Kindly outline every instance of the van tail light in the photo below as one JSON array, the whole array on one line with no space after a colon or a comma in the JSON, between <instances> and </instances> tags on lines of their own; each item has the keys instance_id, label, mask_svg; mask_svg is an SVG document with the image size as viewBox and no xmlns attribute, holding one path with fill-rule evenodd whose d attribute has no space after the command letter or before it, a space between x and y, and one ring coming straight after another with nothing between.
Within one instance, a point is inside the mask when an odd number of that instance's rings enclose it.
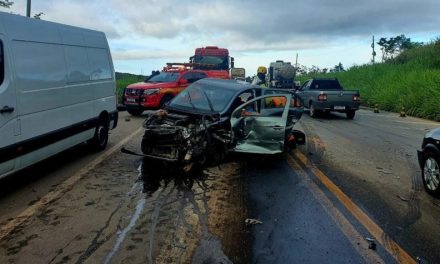
<instances>
[{"instance_id":1,"label":"van tail light","mask_svg":"<svg viewBox=\"0 0 440 264\"><path fill-rule=\"evenodd\" d=\"M318 101L327 101L327 94L322 93L318 95Z\"/></svg>"},{"instance_id":2,"label":"van tail light","mask_svg":"<svg viewBox=\"0 0 440 264\"><path fill-rule=\"evenodd\" d=\"M360 95L353 95L352 100L355 101L360 101Z\"/></svg>"}]
</instances>

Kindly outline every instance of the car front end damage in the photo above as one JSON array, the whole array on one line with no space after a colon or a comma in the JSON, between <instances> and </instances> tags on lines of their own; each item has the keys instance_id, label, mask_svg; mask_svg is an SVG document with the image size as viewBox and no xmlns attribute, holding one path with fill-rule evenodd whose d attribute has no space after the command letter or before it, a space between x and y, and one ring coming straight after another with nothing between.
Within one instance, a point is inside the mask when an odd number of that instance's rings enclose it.
<instances>
[{"instance_id":1,"label":"car front end damage","mask_svg":"<svg viewBox=\"0 0 440 264\"><path fill-rule=\"evenodd\" d=\"M222 128L221 120L218 116L204 115L195 115L176 113L171 113L165 110L159 110L150 114L145 121L143 125L145 132L142 140L141 147L144 156L153 159L186 164L197 162L203 164L208 161L216 161L221 159L225 154L231 141L231 134Z\"/></svg>"}]
</instances>

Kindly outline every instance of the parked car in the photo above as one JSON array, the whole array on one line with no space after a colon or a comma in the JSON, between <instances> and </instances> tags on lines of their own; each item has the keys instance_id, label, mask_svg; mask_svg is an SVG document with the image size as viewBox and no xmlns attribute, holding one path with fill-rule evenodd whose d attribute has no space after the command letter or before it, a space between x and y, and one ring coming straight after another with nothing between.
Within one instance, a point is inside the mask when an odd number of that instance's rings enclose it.
<instances>
[{"instance_id":1,"label":"parked car","mask_svg":"<svg viewBox=\"0 0 440 264\"><path fill-rule=\"evenodd\" d=\"M1 12L0 14L0 178L10 174L80 143L88 141L95 150L103 150L107 145L109 130L116 127L118 118L116 107L115 85L115 75L109 47L104 33Z\"/></svg>"},{"instance_id":2,"label":"parked car","mask_svg":"<svg viewBox=\"0 0 440 264\"><path fill-rule=\"evenodd\" d=\"M316 79L311 79L305 82L297 92L301 101L309 110L310 116L314 118L321 112L337 112L346 113L347 119L353 119L357 110L359 110L360 102L360 95L358 90L344 90L337 79L322 79L314 78Z\"/></svg>"},{"instance_id":3,"label":"parked car","mask_svg":"<svg viewBox=\"0 0 440 264\"><path fill-rule=\"evenodd\" d=\"M301 116L304 109L300 106L296 95L284 90L277 90L267 89L234 80L224 80L207 78L194 83L178 95L163 109L149 115L144 124L145 132L141 143L142 151L146 157L173 162L189 163L196 161L201 163L212 160L218 161L229 151L260 154L271 154L282 153L287 145L293 147L297 144L304 144L305 138L303 133L292 128ZM282 102L274 105L274 101Z\"/></svg>"},{"instance_id":4,"label":"parked car","mask_svg":"<svg viewBox=\"0 0 440 264\"><path fill-rule=\"evenodd\" d=\"M123 104L131 115L137 116L142 114L146 109L157 109L162 107L175 96L190 84L196 81L208 77L205 72L198 70L190 70L183 67L166 67L159 74L152 76L143 82L132 84L125 88L123 94Z\"/></svg>"},{"instance_id":5,"label":"parked car","mask_svg":"<svg viewBox=\"0 0 440 264\"><path fill-rule=\"evenodd\" d=\"M418 158L420 167L422 171L422 178L424 186L427 192L433 195L440 195L440 127L427 133L424 138L422 145L421 150L418 151Z\"/></svg>"}]
</instances>

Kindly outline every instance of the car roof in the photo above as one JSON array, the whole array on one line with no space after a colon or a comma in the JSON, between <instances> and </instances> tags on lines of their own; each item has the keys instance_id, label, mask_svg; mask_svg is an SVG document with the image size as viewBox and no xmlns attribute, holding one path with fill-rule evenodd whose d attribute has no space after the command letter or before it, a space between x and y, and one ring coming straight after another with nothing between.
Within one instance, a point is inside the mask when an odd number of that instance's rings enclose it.
<instances>
[{"instance_id":1,"label":"car roof","mask_svg":"<svg viewBox=\"0 0 440 264\"><path fill-rule=\"evenodd\" d=\"M226 89L230 90L239 91L245 90L251 88L260 88L259 86L255 86L250 84L235 80L218 79L214 78L204 78L196 82L199 84L218 87L220 89Z\"/></svg>"}]
</instances>

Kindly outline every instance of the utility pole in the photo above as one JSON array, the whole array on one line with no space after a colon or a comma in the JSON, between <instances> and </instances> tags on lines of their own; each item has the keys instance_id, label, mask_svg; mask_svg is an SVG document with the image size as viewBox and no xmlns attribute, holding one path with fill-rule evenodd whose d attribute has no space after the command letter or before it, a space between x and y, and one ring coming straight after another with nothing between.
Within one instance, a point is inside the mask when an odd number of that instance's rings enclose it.
<instances>
[{"instance_id":1,"label":"utility pole","mask_svg":"<svg viewBox=\"0 0 440 264\"><path fill-rule=\"evenodd\" d=\"M26 16L29 17L30 17L31 11L31 0L27 0L27 5Z\"/></svg>"},{"instance_id":2,"label":"utility pole","mask_svg":"<svg viewBox=\"0 0 440 264\"><path fill-rule=\"evenodd\" d=\"M372 38L372 42L371 46L373 51L372 52L372 63L375 64L375 55L376 57L375 47L374 34Z\"/></svg>"},{"instance_id":3,"label":"utility pole","mask_svg":"<svg viewBox=\"0 0 440 264\"><path fill-rule=\"evenodd\" d=\"M298 52L296 55L296 59L295 66L297 69L298 65Z\"/></svg>"}]
</instances>

